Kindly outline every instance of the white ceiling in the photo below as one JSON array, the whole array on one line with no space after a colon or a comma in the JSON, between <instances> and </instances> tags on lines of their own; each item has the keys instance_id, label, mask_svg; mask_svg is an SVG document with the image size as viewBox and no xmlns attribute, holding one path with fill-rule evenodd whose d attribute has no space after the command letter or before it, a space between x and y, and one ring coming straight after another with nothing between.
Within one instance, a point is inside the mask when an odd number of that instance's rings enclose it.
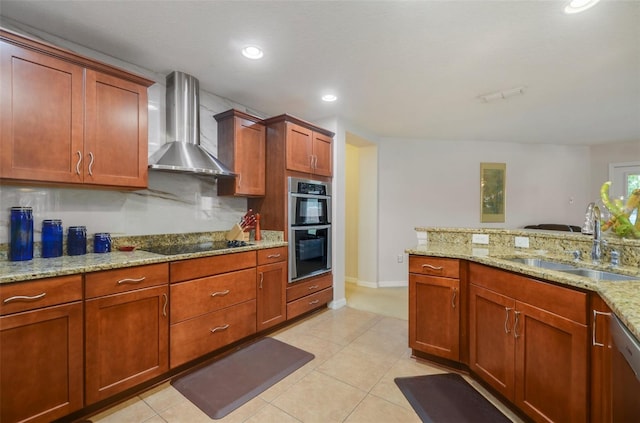
<instances>
[{"instance_id":1,"label":"white ceiling","mask_svg":"<svg viewBox=\"0 0 640 423\"><path fill-rule=\"evenodd\" d=\"M1 1L0 15L161 74L177 69L198 77L201 88L270 115L289 113L313 122L336 115L379 137L453 140L569 144L589 144L640 141L640 1L603 0L591 10L570 16L562 13L566 1L118 1ZM526 85L525 95L483 104L477 96ZM250 42L263 46L266 55L262 61L250 61L240 56L239 49ZM340 96L336 103L322 103L319 97L329 90Z\"/></svg>"}]
</instances>

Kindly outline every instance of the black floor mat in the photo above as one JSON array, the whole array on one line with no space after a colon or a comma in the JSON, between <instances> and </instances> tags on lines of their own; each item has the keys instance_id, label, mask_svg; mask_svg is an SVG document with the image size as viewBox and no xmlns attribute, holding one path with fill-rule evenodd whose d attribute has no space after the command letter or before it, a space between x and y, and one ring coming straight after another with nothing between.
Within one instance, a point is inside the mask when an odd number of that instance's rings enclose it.
<instances>
[{"instance_id":1,"label":"black floor mat","mask_svg":"<svg viewBox=\"0 0 640 423\"><path fill-rule=\"evenodd\" d=\"M511 421L492 404L462 378L459 374L449 373L443 374L397 378L393 379L423 422L434 423L510 423Z\"/></svg>"},{"instance_id":2,"label":"black floor mat","mask_svg":"<svg viewBox=\"0 0 640 423\"><path fill-rule=\"evenodd\" d=\"M314 358L312 354L272 338L264 338L252 344L201 369L172 381L172 385L187 398L211 418L220 419L232 411L267 389Z\"/></svg>"}]
</instances>

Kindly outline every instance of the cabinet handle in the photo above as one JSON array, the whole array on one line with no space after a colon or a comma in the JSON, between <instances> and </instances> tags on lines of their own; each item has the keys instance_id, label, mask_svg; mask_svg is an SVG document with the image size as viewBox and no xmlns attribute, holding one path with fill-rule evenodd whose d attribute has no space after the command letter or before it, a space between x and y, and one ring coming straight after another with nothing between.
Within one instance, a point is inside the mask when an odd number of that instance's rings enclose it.
<instances>
[{"instance_id":1,"label":"cabinet handle","mask_svg":"<svg viewBox=\"0 0 640 423\"><path fill-rule=\"evenodd\" d=\"M453 288L453 290L451 302L452 308L454 309L456 308L456 304L455 302L457 295L457 289L455 288Z\"/></svg>"},{"instance_id":2,"label":"cabinet handle","mask_svg":"<svg viewBox=\"0 0 640 423\"><path fill-rule=\"evenodd\" d=\"M310 166L313 170L314 163L313 159L313 155L311 155L309 156L310 162Z\"/></svg>"},{"instance_id":3,"label":"cabinet handle","mask_svg":"<svg viewBox=\"0 0 640 423\"><path fill-rule=\"evenodd\" d=\"M16 301L35 301L43 298L47 295L44 291L43 293L33 296L13 296L6 299L2 302L5 304Z\"/></svg>"},{"instance_id":4,"label":"cabinet handle","mask_svg":"<svg viewBox=\"0 0 640 423\"><path fill-rule=\"evenodd\" d=\"M128 278L122 279L118 281L117 282L118 285L125 284L136 284L141 282L145 280L146 278L147 277L143 277L135 279L131 278Z\"/></svg>"},{"instance_id":5,"label":"cabinet handle","mask_svg":"<svg viewBox=\"0 0 640 423\"><path fill-rule=\"evenodd\" d=\"M92 168L94 161L94 156L92 152L89 152L90 160L90 162L88 168L88 172L90 176L93 176L92 169Z\"/></svg>"},{"instance_id":6,"label":"cabinet handle","mask_svg":"<svg viewBox=\"0 0 640 423\"><path fill-rule=\"evenodd\" d=\"M520 334L518 334L519 317L521 313L522 312L516 311L515 312L515 320L513 328L514 332L514 336L516 339L520 337Z\"/></svg>"},{"instance_id":7,"label":"cabinet handle","mask_svg":"<svg viewBox=\"0 0 640 423\"><path fill-rule=\"evenodd\" d=\"M213 292L210 296L212 297L219 296L224 296L230 293L230 290L228 289L227 289L224 291Z\"/></svg>"},{"instance_id":8,"label":"cabinet handle","mask_svg":"<svg viewBox=\"0 0 640 423\"><path fill-rule=\"evenodd\" d=\"M309 305L311 305L319 303L319 300L316 299L316 300L309 302Z\"/></svg>"},{"instance_id":9,"label":"cabinet handle","mask_svg":"<svg viewBox=\"0 0 640 423\"><path fill-rule=\"evenodd\" d=\"M225 330L229 328L229 324L225 324L225 325L213 328L214 329L210 329L210 332L213 333L218 332L216 331L221 331Z\"/></svg>"},{"instance_id":10,"label":"cabinet handle","mask_svg":"<svg viewBox=\"0 0 640 423\"><path fill-rule=\"evenodd\" d=\"M262 272L260 272L260 276L259 289L262 289L263 287L264 273Z\"/></svg>"},{"instance_id":11,"label":"cabinet handle","mask_svg":"<svg viewBox=\"0 0 640 423\"><path fill-rule=\"evenodd\" d=\"M241 186L242 177L242 173L240 173L239 172L238 177L237 187L240 188Z\"/></svg>"},{"instance_id":12,"label":"cabinet handle","mask_svg":"<svg viewBox=\"0 0 640 423\"><path fill-rule=\"evenodd\" d=\"M506 315L504 326L505 333L508 334L510 333L510 329L508 328L509 314L509 313L512 309L513 308L505 307Z\"/></svg>"},{"instance_id":13,"label":"cabinet handle","mask_svg":"<svg viewBox=\"0 0 640 423\"><path fill-rule=\"evenodd\" d=\"M168 297L166 293L163 293L162 296L164 300L163 310L162 315L165 317L167 317L167 313Z\"/></svg>"},{"instance_id":14,"label":"cabinet handle","mask_svg":"<svg viewBox=\"0 0 640 423\"><path fill-rule=\"evenodd\" d=\"M313 285L308 288L310 290L311 290L319 288L319 285Z\"/></svg>"},{"instance_id":15,"label":"cabinet handle","mask_svg":"<svg viewBox=\"0 0 640 423\"><path fill-rule=\"evenodd\" d=\"M82 155L81 151L77 151L78 156L78 160L76 164L76 172L79 176L80 174L80 167L82 160Z\"/></svg>"},{"instance_id":16,"label":"cabinet handle","mask_svg":"<svg viewBox=\"0 0 640 423\"><path fill-rule=\"evenodd\" d=\"M443 270L443 267L441 266L435 266L428 264L423 264L422 267L423 271L426 268L434 270Z\"/></svg>"},{"instance_id":17,"label":"cabinet handle","mask_svg":"<svg viewBox=\"0 0 640 423\"><path fill-rule=\"evenodd\" d=\"M597 317L598 315L611 316L611 313L607 312L602 312L595 310L593 310L593 314L592 335L592 345L594 346L605 347L606 345L602 343L597 342L596 335L596 331Z\"/></svg>"},{"instance_id":18,"label":"cabinet handle","mask_svg":"<svg viewBox=\"0 0 640 423\"><path fill-rule=\"evenodd\" d=\"M266 257L268 258L277 258L281 257L281 254L279 253L277 254L271 254Z\"/></svg>"},{"instance_id":19,"label":"cabinet handle","mask_svg":"<svg viewBox=\"0 0 640 423\"><path fill-rule=\"evenodd\" d=\"M317 155L314 155L314 166L313 164L314 169L317 169L318 158Z\"/></svg>"}]
</instances>

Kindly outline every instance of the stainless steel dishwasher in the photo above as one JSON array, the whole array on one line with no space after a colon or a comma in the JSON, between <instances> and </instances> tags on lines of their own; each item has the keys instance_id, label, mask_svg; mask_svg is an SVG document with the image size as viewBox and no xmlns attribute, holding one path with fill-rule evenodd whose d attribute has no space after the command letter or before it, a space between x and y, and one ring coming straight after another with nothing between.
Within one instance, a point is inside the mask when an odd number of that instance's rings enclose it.
<instances>
[{"instance_id":1,"label":"stainless steel dishwasher","mask_svg":"<svg viewBox=\"0 0 640 423\"><path fill-rule=\"evenodd\" d=\"M640 422L640 343L616 316L612 314L610 322L613 345L612 346L612 406L613 422Z\"/></svg>"}]
</instances>

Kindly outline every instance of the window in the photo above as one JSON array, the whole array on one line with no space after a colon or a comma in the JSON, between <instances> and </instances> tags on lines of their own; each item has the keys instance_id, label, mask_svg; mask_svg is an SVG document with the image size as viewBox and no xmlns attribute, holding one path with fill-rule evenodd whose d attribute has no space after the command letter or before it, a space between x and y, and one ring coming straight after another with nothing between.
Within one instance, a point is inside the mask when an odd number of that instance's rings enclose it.
<instances>
[{"instance_id":1,"label":"window","mask_svg":"<svg viewBox=\"0 0 640 423\"><path fill-rule=\"evenodd\" d=\"M628 162L624 163L613 163L609 165L609 179L611 180L612 184L610 188L610 198L615 198L624 197L626 200L634 189L640 189L640 162ZM637 209L630 217L630 220L633 224L637 218Z\"/></svg>"}]
</instances>

